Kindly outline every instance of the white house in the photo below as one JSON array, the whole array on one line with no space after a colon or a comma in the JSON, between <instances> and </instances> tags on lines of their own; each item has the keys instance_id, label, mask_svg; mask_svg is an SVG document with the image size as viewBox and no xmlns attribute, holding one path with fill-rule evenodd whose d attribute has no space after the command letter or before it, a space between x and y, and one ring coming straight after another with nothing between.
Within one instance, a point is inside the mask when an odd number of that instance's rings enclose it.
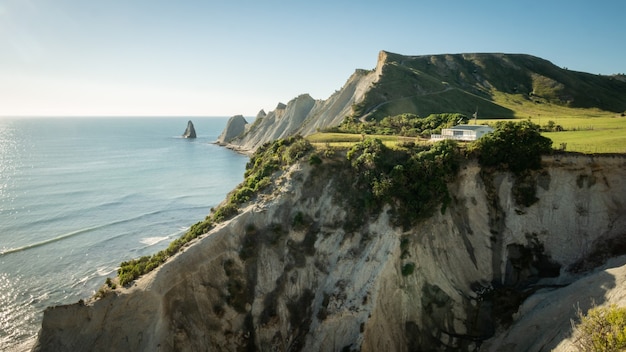
<instances>
[{"instance_id":1,"label":"white house","mask_svg":"<svg viewBox=\"0 0 626 352\"><path fill-rule=\"evenodd\" d=\"M431 139L433 140L452 139L466 141L474 141L480 138L484 135L493 131L493 128L486 125L459 125L446 129L442 129L442 134L435 134L431 135Z\"/></svg>"}]
</instances>

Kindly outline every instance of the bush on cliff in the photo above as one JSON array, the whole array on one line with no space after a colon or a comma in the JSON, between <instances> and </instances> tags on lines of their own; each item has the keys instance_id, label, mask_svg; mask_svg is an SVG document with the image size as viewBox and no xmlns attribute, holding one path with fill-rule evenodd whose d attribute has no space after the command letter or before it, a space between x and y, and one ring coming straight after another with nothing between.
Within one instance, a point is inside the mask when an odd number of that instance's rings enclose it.
<instances>
[{"instance_id":1,"label":"bush on cliff","mask_svg":"<svg viewBox=\"0 0 626 352\"><path fill-rule=\"evenodd\" d=\"M440 209L444 211L450 199L447 187L447 183L454 179L459 168L461 155L457 143L451 140L446 140L436 143L429 147L419 146L397 149L388 149L379 139L368 139L360 143L355 144L347 153L354 180L354 186L358 191L358 198L354 200L361 203L354 205L358 208L362 207L373 213L379 211L383 204L390 204L394 209L394 218L396 223L406 227L410 226L420 219L430 216L441 205Z\"/></svg>"},{"instance_id":2,"label":"bush on cliff","mask_svg":"<svg viewBox=\"0 0 626 352\"><path fill-rule=\"evenodd\" d=\"M612 305L608 307L597 307L593 308L585 315L580 312L578 313L580 321L574 328L574 341L580 351L590 352L593 351L624 351L626 348L626 308Z\"/></svg>"},{"instance_id":3,"label":"bush on cliff","mask_svg":"<svg viewBox=\"0 0 626 352\"><path fill-rule=\"evenodd\" d=\"M552 149L552 141L540 134L540 126L527 121L517 122L497 122L493 132L484 136L471 145L471 150L477 154L479 162L483 166L500 168L509 170L517 175L527 170L535 170L541 168L541 155L550 153Z\"/></svg>"}]
</instances>

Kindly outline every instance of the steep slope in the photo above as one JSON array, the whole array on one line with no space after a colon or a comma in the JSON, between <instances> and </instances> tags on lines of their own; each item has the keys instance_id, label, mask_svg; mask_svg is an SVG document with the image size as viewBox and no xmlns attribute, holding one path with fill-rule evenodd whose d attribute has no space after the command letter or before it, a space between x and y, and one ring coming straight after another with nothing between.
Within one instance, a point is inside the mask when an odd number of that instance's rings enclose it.
<instances>
[{"instance_id":1,"label":"steep slope","mask_svg":"<svg viewBox=\"0 0 626 352\"><path fill-rule=\"evenodd\" d=\"M352 113L352 107L355 102L362 100L363 95L368 88L378 77L378 71L356 70L343 87L326 100L315 100L308 94L301 95L285 104L280 103L275 109L264 116L258 116L253 125L236 137L226 140L218 140L218 143L238 150L253 151L263 144L267 142L299 134L308 135L325 128L339 125L344 118ZM234 133L227 132L230 136Z\"/></svg>"},{"instance_id":2,"label":"steep slope","mask_svg":"<svg viewBox=\"0 0 626 352\"><path fill-rule=\"evenodd\" d=\"M497 54L487 53L421 56L408 56L386 53L386 63L376 88L368 91L356 115L370 114L373 119L410 111L424 116L431 113L446 112L458 112L470 115L478 108L482 117L501 118L513 117L514 111L499 104L493 97L494 92L517 96L540 103L549 103L576 108L596 108L607 111L622 112L626 109L626 85L612 76L602 76L562 69L545 60L528 55L518 54Z\"/></svg>"},{"instance_id":3,"label":"steep slope","mask_svg":"<svg viewBox=\"0 0 626 352\"><path fill-rule=\"evenodd\" d=\"M504 104L493 96L500 94L513 99L543 104L547 103L574 108L597 108L601 110L616 112L626 112L626 82L619 76L602 76L562 69L545 60L530 55L490 53L439 55L407 56L380 51L375 70L356 70L343 87L326 100L315 100L306 93L290 101L287 105L281 104L236 138L221 142L243 150L253 151L264 143L297 134L308 135L320 130L339 125L347 115L362 119L380 119L387 116L408 113L424 116L434 113L461 113L471 116L477 109L481 118L511 118L516 115L515 104Z\"/></svg>"},{"instance_id":4,"label":"steep slope","mask_svg":"<svg viewBox=\"0 0 626 352\"><path fill-rule=\"evenodd\" d=\"M517 206L513 192L514 177L507 173L485 173L473 160L464 164L456 181L449 185L452 200L447 209L406 230L393 225L389 206L360 222L364 216L348 206L348 199L355 196L343 161L326 158L320 166L302 162L275 174L271 189L241 210L240 215L222 224L127 289L120 289L92 302L50 308L46 311L35 351L226 350L361 350L365 351L474 350L483 343L494 350L549 350L568 336L569 319L566 315L541 326L541 331L523 329L506 331L507 327L532 318L538 325L545 317L533 317L533 307L525 304L522 316L511 316L522 301L533 302L533 292L546 295L539 289L569 290L570 299L582 302L595 295L598 305L612 298L599 294L623 284L609 271L601 279L582 281L577 290L567 289L582 276L581 270L601 264L603 248L613 248L612 255L619 255L626 224L626 159L622 156L601 157L561 155L544 158L545 169L532 174L539 200L530 207Z\"/></svg>"},{"instance_id":5,"label":"steep slope","mask_svg":"<svg viewBox=\"0 0 626 352\"><path fill-rule=\"evenodd\" d=\"M241 115L235 115L229 119L225 128L220 135L217 140L218 143L225 143L242 134L245 133L248 123L245 118ZM264 112L262 109L258 114L257 118L264 116Z\"/></svg>"}]
</instances>

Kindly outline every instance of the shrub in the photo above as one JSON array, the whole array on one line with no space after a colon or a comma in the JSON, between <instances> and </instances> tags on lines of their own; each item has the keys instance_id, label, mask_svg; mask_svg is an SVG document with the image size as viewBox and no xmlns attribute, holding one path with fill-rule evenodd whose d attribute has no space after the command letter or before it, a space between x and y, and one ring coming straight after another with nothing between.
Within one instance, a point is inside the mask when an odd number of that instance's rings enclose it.
<instances>
[{"instance_id":1,"label":"shrub","mask_svg":"<svg viewBox=\"0 0 626 352\"><path fill-rule=\"evenodd\" d=\"M412 149L392 150L384 146L380 140L374 139L368 139L353 146L347 153L354 179L354 186L359 192L359 199L363 203L354 205L358 209L364 206L366 210L376 212L385 204L390 204L395 210L394 220L407 228L417 220L431 215L439 204L443 204L442 212L450 198L448 194L447 183L451 181L458 171L460 163L460 156L457 143L451 140L446 140L436 143L430 147L416 147Z\"/></svg>"},{"instance_id":2,"label":"shrub","mask_svg":"<svg viewBox=\"0 0 626 352\"><path fill-rule=\"evenodd\" d=\"M401 271L403 276L407 276L412 274L413 273L415 268L415 264L411 262L409 263L405 263L407 264L403 265Z\"/></svg>"},{"instance_id":3,"label":"shrub","mask_svg":"<svg viewBox=\"0 0 626 352\"><path fill-rule=\"evenodd\" d=\"M313 149L312 145L305 139L301 137L296 137L288 141L288 145L283 155L283 159L285 164L291 164L305 155Z\"/></svg>"},{"instance_id":4,"label":"shrub","mask_svg":"<svg viewBox=\"0 0 626 352\"><path fill-rule=\"evenodd\" d=\"M551 153L552 140L541 135L539 126L527 121L521 122L500 122L496 123L495 130L491 133L484 136L472 144L472 150L478 154L478 160L482 166L503 168L518 174L526 170L541 168L541 155Z\"/></svg>"},{"instance_id":5,"label":"shrub","mask_svg":"<svg viewBox=\"0 0 626 352\"><path fill-rule=\"evenodd\" d=\"M580 321L574 328L574 341L580 351L623 351L626 347L626 308L612 305L608 307L597 307L590 309L586 316L579 311L578 314Z\"/></svg>"},{"instance_id":6,"label":"shrub","mask_svg":"<svg viewBox=\"0 0 626 352\"><path fill-rule=\"evenodd\" d=\"M340 132L361 134L399 135L412 137L428 135L432 133L440 133L441 129L449 127L459 123L466 122L468 119L466 115L455 113L432 114L423 118L417 115L408 113L398 115L385 117L379 121L362 122L352 116L346 118L336 130Z\"/></svg>"},{"instance_id":7,"label":"shrub","mask_svg":"<svg viewBox=\"0 0 626 352\"><path fill-rule=\"evenodd\" d=\"M298 211L295 215L293 221L292 220L292 225L294 228L298 228L302 227L305 223L304 215L302 212Z\"/></svg>"},{"instance_id":8,"label":"shrub","mask_svg":"<svg viewBox=\"0 0 626 352\"><path fill-rule=\"evenodd\" d=\"M309 158L309 164L312 165L318 165L322 163L322 161L318 154L311 154Z\"/></svg>"},{"instance_id":9,"label":"shrub","mask_svg":"<svg viewBox=\"0 0 626 352\"><path fill-rule=\"evenodd\" d=\"M216 210L213 215L213 219L217 222L221 222L225 220L229 219L236 215L238 212L238 205L232 202L229 202Z\"/></svg>"}]
</instances>

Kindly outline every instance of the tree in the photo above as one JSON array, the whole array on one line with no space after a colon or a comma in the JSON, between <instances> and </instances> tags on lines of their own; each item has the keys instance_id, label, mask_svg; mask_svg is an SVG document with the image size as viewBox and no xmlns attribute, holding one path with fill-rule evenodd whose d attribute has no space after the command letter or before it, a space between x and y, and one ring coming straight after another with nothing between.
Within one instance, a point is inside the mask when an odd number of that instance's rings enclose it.
<instances>
[{"instance_id":1,"label":"tree","mask_svg":"<svg viewBox=\"0 0 626 352\"><path fill-rule=\"evenodd\" d=\"M473 149L478 153L478 159L481 165L486 166L505 168L517 174L529 169L537 169L541 168L541 155L550 153L552 149L552 141L540 134L540 126L529 121L515 122L507 122L497 122L493 132L484 136L474 143Z\"/></svg>"}]
</instances>

